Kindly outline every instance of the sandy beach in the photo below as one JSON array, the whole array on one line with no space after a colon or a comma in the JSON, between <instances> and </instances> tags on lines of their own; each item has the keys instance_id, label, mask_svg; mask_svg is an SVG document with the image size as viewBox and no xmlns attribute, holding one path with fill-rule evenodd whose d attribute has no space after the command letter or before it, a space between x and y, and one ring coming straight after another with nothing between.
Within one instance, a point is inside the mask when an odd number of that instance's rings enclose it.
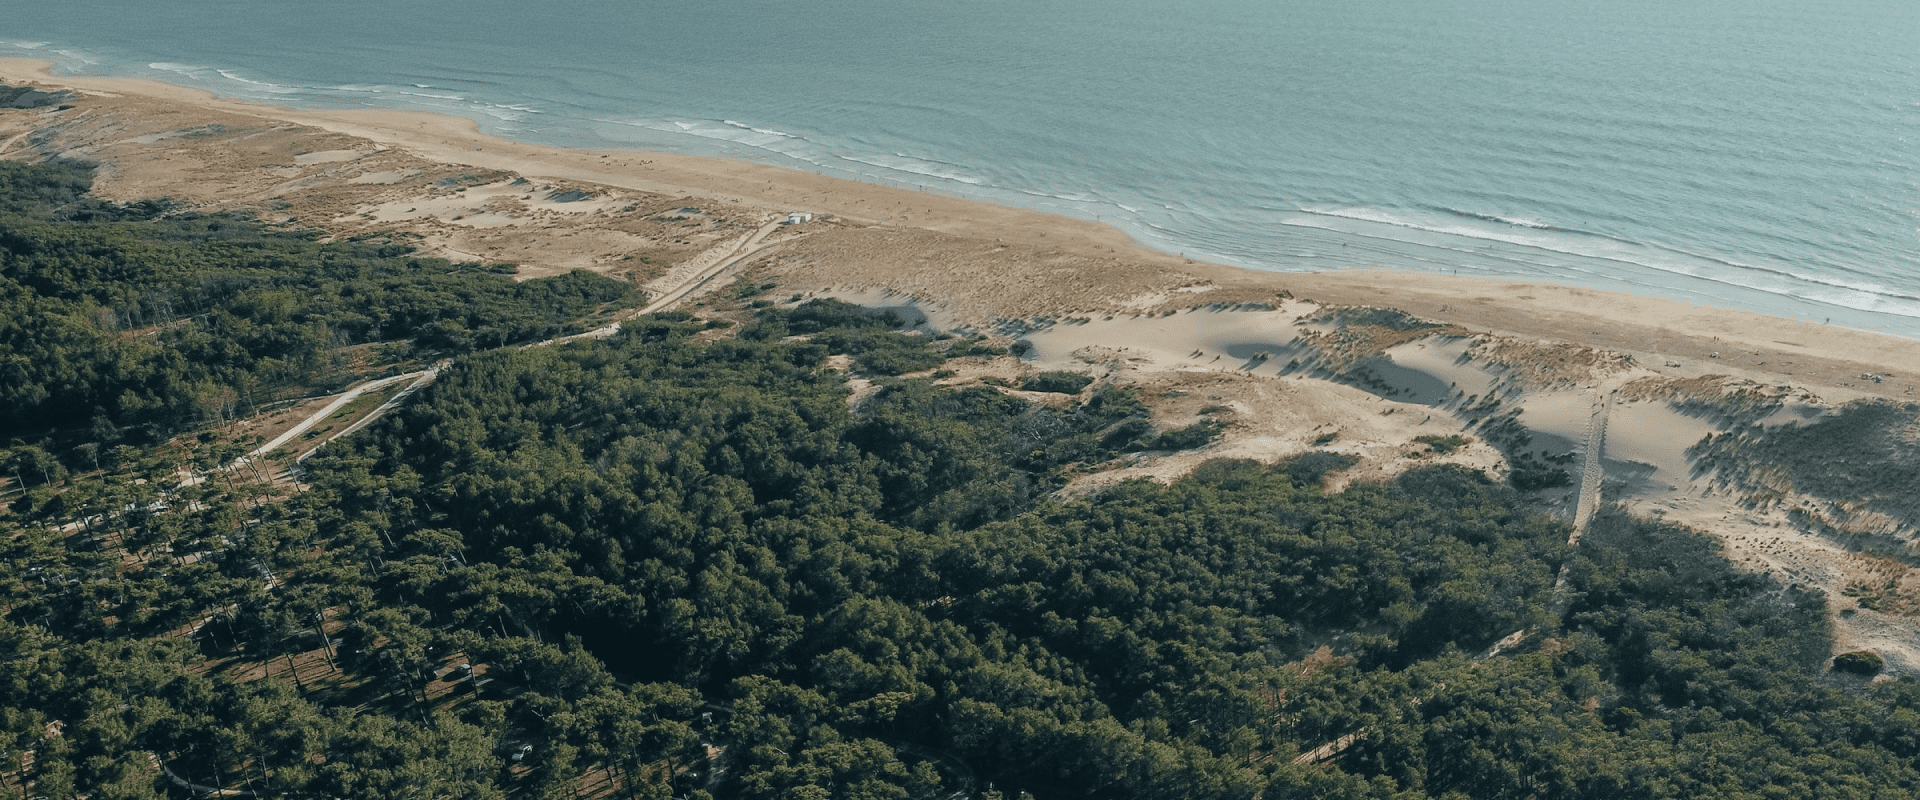
<instances>
[{"instance_id":1,"label":"sandy beach","mask_svg":"<svg viewBox=\"0 0 1920 800\"><path fill-rule=\"evenodd\" d=\"M1685 412L1676 392L1769 392L1811 419L1846 401L1878 397L1910 402L1920 384L1920 342L1876 334L1654 298L1548 284L1405 272L1271 273L1199 262L1152 250L1103 224L743 162L675 154L560 149L490 137L471 120L417 112L293 109L223 100L197 90L138 79L50 76L46 62L0 59L0 83L76 92L70 108L0 109L0 159L84 158L102 164L97 191L123 201L164 195L196 209L241 211L339 236L401 233L431 255L519 264L525 276L585 268L656 285L736 254L755 232L793 211L815 215L755 243L738 274L777 284L779 296L832 294L874 304L912 303L944 326L1018 334L1034 347L1030 360L998 359L946 379L958 383L1042 369L1073 369L1139 387L1168 425L1213 418L1231 423L1221 442L1201 450L1137 461L1077 482L1075 492L1129 477L1168 479L1213 456L1275 460L1319 448L1361 459L1341 481L1377 479L1420 464L1448 462L1499 475L1509 466L1481 428L1497 411L1519 410L1539 456L1574 465L1575 484L1541 492L1542 504L1571 516L1582 503L1616 502L1709 531L1743 564L1827 589L1842 618L1839 648L1874 646L1903 670L1920 670L1917 618L1854 608L1846 589L1868 572L1920 587L1914 571L1863 557L1791 513L1811 497L1757 505L1693 468L1687 447L1734 424ZM1421 321L1407 326L1347 325L1332 311L1353 306L1396 308ZM1888 536L1911 545L1914 523L1902 520ZM1466 445L1434 445L1454 435Z\"/></svg>"}]
</instances>

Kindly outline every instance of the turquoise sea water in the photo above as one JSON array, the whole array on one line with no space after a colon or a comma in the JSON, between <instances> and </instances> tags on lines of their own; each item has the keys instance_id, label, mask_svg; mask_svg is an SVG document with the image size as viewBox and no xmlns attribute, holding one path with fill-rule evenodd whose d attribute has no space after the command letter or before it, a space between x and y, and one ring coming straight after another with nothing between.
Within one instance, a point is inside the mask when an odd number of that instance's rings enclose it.
<instances>
[{"instance_id":1,"label":"turquoise sea water","mask_svg":"<svg viewBox=\"0 0 1920 800\"><path fill-rule=\"evenodd\" d=\"M367 106L433 110L474 117L495 134L558 145L656 149L735 157L1102 220L1166 251L1269 270L1385 268L1550 280L1752 310L1920 338L1920 5L1906 0L1474 0L945 0L778 1L506 0L207 0L169 4L113 0L13 3L0 18L0 54L53 59L64 72L161 78L235 97L310 107Z\"/></svg>"}]
</instances>

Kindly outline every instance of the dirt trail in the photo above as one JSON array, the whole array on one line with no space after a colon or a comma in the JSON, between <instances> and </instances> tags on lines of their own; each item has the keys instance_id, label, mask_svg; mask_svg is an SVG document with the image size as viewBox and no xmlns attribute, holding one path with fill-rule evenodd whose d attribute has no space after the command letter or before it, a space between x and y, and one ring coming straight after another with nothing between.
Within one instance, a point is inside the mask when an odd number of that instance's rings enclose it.
<instances>
[{"instance_id":1,"label":"dirt trail","mask_svg":"<svg viewBox=\"0 0 1920 800\"><path fill-rule=\"evenodd\" d=\"M1619 387L1619 381L1610 381L1595 387L1595 394L1586 433L1586 446L1581 472L1580 489L1569 545L1576 545L1600 503L1604 471L1602 456L1609 414Z\"/></svg>"},{"instance_id":2,"label":"dirt trail","mask_svg":"<svg viewBox=\"0 0 1920 800\"><path fill-rule=\"evenodd\" d=\"M1580 491L1568 544L1570 548L1577 545L1602 500L1601 491L1604 478L1603 450L1609 414L1619 389L1625 382L1625 378L1614 378L1596 384L1585 439L1585 450L1580 477ZM1371 731L1361 730L1320 745L1297 756L1292 763L1299 764L1323 763L1339 755ZM1502 638L1474 657L1474 661L1484 661L1529 639L1533 631L1523 628ZM1553 591L1552 607L1556 617L1564 614L1569 598L1567 589L1571 564L1571 559L1559 569Z\"/></svg>"},{"instance_id":3,"label":"dirt trail","mask_svg":"<svg viewBox=\"0 0 1920 800\"><path fill-rule=\"evenodd\" d=\"M372 411L342 430L331 435L294 459L295 465L303 462L327 444L338 438L349 435L360 430L370 424L385 413L403 403L408 397L433 380L449 362L443 361L429 369L396 377L402 379L411 377L415 378L412 383Z\"/></svg>"},{"instance_id":4,"label":"dirt trail","mask_svg":"<svg viewBox=\"0 0 1920 800\"><path fill-rule=\"evenodd\" d=\"M769 245L764 239L784 225L779 220L764 225L752 233L729 244L723 243L680 265L666 275L650 283L649 287L661 293L654 301L622 316L630 318L667 310L727 274L753 256L773 246L791 241L793 237ZM621 321L597 329L527 345L537 347L581 339L609 338L620 330Z\"/></svg>"},{"instance_id":5,"label":"dirt trail","mask_svg":"<svg viewBox=\"0 0 1920 800\"><path fill-rule=\"evenodd\" d=\"M700 288L710 283L733 267L763 249L762 244L766 238L785 223L776 221L768 223L735 244L710 264L694 268L691 275L681 280L672 288L665 291L658 299L636 312L635 316L666 310ZM689 261L688 266L707 260L709 254L720 252L723 246L714 248Z\"/></svg>"},{"instance_id":6,"label":"dirt trail","mask_svg":"<svg viewBox=\"0 0 1920 800\"><path fill-rule=\"evenodd\" d=\"M677 270L656 283L670 280L666 289L657 299L627 316L638 316L668 309L728 272L733 267L770 246L764 240L783 225L782 221L768 222L749 235L711 249L689 262L693 268ZM333 413L366 392L409 380L413 383L372 412L298 456L294 463L302 462L333 440L360 430L403 402L407 397L432 380L448 362L443 361L428 369L369 381L340 394L325 406L272 440L256 448L228 466L236 466L269 453L305 433ZM537 347L583 338L606 338L619 331L620 322L590 331L543 341L526 346Z\"/></svg>"},{"instance_id":7,"label":"dirt trail","mask_svg":"<svg viewBox=\"0 0 1920 800\"><path fill-rule=\"evenodd\" d=\"M1345 735L1333 741L1325 743L1294 758L1291 762L1296 765L1318 764L1328 761L1347 749L1360 740L1361 735L1370 731L1365 730Z\"/></svg>"},{"instance_id":8,"label":"dirt trail","mask_svg":"<svg viewBox=\"0 0 1920 800\"><path fill-rule=\"evenodd\" d=\"M265 455L306 432L328 416L366 392L419 376L427 372L423 371L373 380L350 389L335 397L333 401L275 438L261 445L235 461L234 465Z\"/></svg>"}]
</instances>

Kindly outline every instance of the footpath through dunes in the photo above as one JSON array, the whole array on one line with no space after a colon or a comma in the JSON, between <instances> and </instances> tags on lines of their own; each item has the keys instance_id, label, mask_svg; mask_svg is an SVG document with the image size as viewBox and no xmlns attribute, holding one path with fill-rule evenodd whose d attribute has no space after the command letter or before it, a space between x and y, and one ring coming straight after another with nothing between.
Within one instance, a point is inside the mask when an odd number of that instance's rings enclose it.
<instances>
[{"instance_id":1,"label":"footpath through dunes","mask_svg":"<svg viewBox=\"0 0 1920 800\"><path fill-rule=\"evenodd\" d=\"M1603 459L1610 413L1623 379L1613 378L1596 385L1593 390L1592 409L1583 446L1584 451L1577 480L1578 494L1568 542L1569 547L1577 547L1581 538L1586 532L1602 501L1602 491L1605 474ZM1553 608L1556 614L1564 614L1570 601L1568 594L1570 562L1562 566L1555 583Z\"/></svg>"},{"instance_id":2,"label":"footpath through dunes","mask_svg":"<svg viewBox=\"0 0 1920 800\"><path fill-rule=\"evenodd\" d=\"M655 299L635 313L640 314L653 313L671 308L692 293L706 288L729 270L763 249L762 244L769 235L788 223L782 220L766 223L753 232L738 239L710 249L679 265L667 275L648 284L647 288L655 294Z\"/></svg>"},{"instance_id":3,"label":"footpath through dunes","mask_svg":"<svg viewBox=\"0 0 1920 800\"><path fill-rule=\"evenodd\" d=\"M685 300L698 296L717 286L720 279L736 273L752 257L778 244L784 244L805 235L804 233L774 242L766 242L768 236L788 223L777 219L763 225L755 231L717 245L676 266L666 274L647 283L644 288L652 299L645 306L623 313L622 318L629 318L673 309ZM533 347L581 339L597 339L612 336L620 330L621 322L617 322L581 333L526 345Z\"/></svg>"},{"instance_id":4,"label":"footpath through dunes","mask_svg":"<svg viewBox=\"0 0 1920 800\"><path fill-rule=\"evenodd\" d=\"M1733 575L1700 537L1631 519L1636 538L1621 546L1613 508L1666 509L1669 517L1715 504L1783 517L1779 529L1708 522L1703 530L1832 537L1789 513L1754 486L1769 475L1734 476L1757 444L1848 412L1792 394L1809 414L1742 394L1774 398L1778 386L1703 378L1586 346L1442 323L1380 305L1342 305L1271 289L1256 303L1211 282L1092 285L1080 315L990 314L978 329L942 306L895 321L873 309L795 301L794 282L782 274L843 275L818 247L872 232L841 219L779 225L684 199L629 196L593 211L540 211L554 226L641 224L672 238L666 264L609 259L606 266L655 279L648 309L683 306L737 276L698 312L648 320L649 336L617 348L597 343L483 354L462 362L419 395L427 370L361 392L317 400L348 433L403 401L427 406L360 442L368 459L313 465L317 490L269 502L256 486L205 494L221 513L172 508L195 532L21 595L41 620L44 661L64 652L145 658L111 637L145 624L155 637L224 629L228 642L200 655L233 657L273 702L185 718L230 729L255 707L297 710L311 750L286 754L207 745L162 753L177 773L239 791L249 761L309 794L318 762L322 778L365 774L353 759L451 735L478 745L467 754L480 783L540 779L539 795L609 793L618 784L790 774L793 764L845 758L847 740L863 737L876 770L912 763L921 797L991 781L1009 793L1187 797L1210 774L1246 779L1238 798L1305 792L1259 781L1339 777L1335 770L1457 776L1460 763L1494 764L1445 788L1482 787L1494 771L1523 784L1532 767L1572 774L1633 746L1660 757L1598 766L1658 776L1692 752L1741 752L1836 773L1912 766L1897 758L1909 727L1870 735L1885 750L1825 759L1751 753L1774 698L1826 716L1810 748L1865 747L1852 725L1882 699L1920 704L1909 683L1869 690L1818 667L1828 648L1818 610L1799 589ZM519 175L459 175L423 204L328 225L485 223L484 230L547 228L510 221L576 192ZM116 495L99 518L132 534L95 540L86 508L78 520L44 517L50 549L143 546ZM611 761L630 752L633 721L671 721L684 744L662 765ZM1899 596L1864 597L1842 636L1901 638ZM1566 530L1531 512L1548 509L1593 530L1573 539L1618 576L1579 570L1555 583ZM54 709L73 743L97 743L127 718L73 712L85 699L26 704ZM386 676L360 690L380 707L302 683L301 648L327 661L329 676ZM692 728L701 702L727 694L745 718L794 721L712 733ZM1012 282L978 296L980 310L1067 290ZM85 671L38 669L50 696L94 691ZM1046 492L1102 491L1102 479L1192 477L1174 487L1132 482L1075 503ZM1774 657L1758 622L1818 633ZM465 719L435 713L468 663ZM331 609L358 619L335 665L328 620ZM332 147L294 155L294 168L355 164ZM405 735L341 747L382 716ZM156 709L200 691L133 691ZM1691 640L1725 618L1745 616L1727 637ZM1590 589L1569 626L1557 600ZM1055 260L1048 281L1081 273L1083 261ZM897 246L906 274L940 275ZM609 300L571 318L609 320Z\"/></svg>"},{"instance_id":5,"label":"footpath through dunes","mask_svg":"<svg viewBox=\"0 0 1920 800\"><path fill-rule=\"evenodd\" d=\"M1568 544L1577 544L1601 501L1601 492L1604 475L1602 456L1611 408L1621 381L1613 380L1595 387L1591 413L1584 444L1584 450L1578 482L1579 494L1573 524L1573 534Z\"/></svg>"}]
</instances>

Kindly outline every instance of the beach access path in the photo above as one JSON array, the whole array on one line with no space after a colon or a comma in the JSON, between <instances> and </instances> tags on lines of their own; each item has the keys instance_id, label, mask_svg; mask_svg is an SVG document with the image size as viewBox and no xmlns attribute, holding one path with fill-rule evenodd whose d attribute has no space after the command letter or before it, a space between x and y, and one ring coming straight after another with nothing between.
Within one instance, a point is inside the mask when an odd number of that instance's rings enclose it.
<instances>
[{"instance_id":1,"label":"beach access path","mask_svg":"<svg viewBox=\"0 0 1920 800\"><path fill-rule=\"evenodd\" d=\"M645 306L622 315L627 319L671 309L679 303L712 287L718 280L766 249L793 239L770 243L766 242L767 237L784 225L782 221L774 221L766 224L749 234L718 245L696 256L648 285L649 289L659 294ZM619 331L622 323L617 321L608 325L584 332L534 343L526 346L537 347L581 339L596 339L610 337Z\"/></svg>"}]
</instances>

